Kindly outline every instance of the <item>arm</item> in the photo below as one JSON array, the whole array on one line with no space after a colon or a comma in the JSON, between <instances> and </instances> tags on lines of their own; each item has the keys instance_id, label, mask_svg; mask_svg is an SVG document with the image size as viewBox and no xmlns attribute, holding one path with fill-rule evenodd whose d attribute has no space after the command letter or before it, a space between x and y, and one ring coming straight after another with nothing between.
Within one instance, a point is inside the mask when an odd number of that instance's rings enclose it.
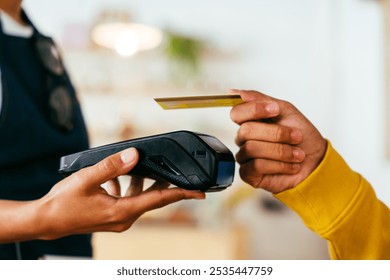
<instances>
[{"instance_id":1,"label":"arm","mask_svg":"<svg viewBox=\"0 0 390 280\"><path fill-rule=\"evenodd\" d=\"M136 193L128 197L118 197L108 194L100 185L121 175L127 174L136 164L138 160L138 153L132 148L109 157L95 165L79 171L61 181L52 188L50 192L39 200L25 202L0 200L0 243L36 239L53 239L72 234L89 233L99 231L112 231L119 232L127 229L145 212L185 199L204 199L204 193L193 191L189 191L179 188L172 188L168 189L166 184L156 184L142 192L142 186L137 186Z\"/></svg>"},{"instance_id":2,"label":"arm","mask_svg":"<svg viewBox=\"0 0 390 280\"><path fill-rule=\"evenodd\" d=\"M329 241L330 254L333 259L390 259L390 210L376 196L374 191L368 182L360 175L351 170L342 158L329 143L326 154L322 162L312 174L302 182L292 189L280 193L275 196L300 215L306 225L321 236Z\"/></svg>"},{"instance_id":3,"label":"arm","mask_svg":"<svg viewBox=\"0 0 390 280\"><path fill-rule=\"evenodd\" d=\"M307 226L324 238L328 240L332 258L345 259L390 259L390 210L378 200L371 186L358 174L352 171L332 147L321 135L315 127L290 103L272 98L255 91L235 91L243 97L244 103L234 107L231 112L232 119L240 125L236 140L240 148L236 156L237 160L240 164L240 174L243 180L255 187L265 189L273 193L279 199L299 214Z\"/></svg>"}]
</instances>

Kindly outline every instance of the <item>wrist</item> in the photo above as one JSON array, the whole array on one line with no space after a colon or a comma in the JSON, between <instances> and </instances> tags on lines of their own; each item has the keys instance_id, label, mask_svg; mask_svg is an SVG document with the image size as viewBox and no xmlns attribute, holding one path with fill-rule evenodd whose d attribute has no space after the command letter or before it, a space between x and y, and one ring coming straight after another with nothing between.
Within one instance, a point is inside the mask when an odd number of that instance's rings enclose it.
<instances>
[{"instance_id":1,"label":"wrist","mask_svg":"<svg viewBox=\"0 0 390 280\"><path fill-rule=\"evenodd\" d=\"M361 176L353 171L339 154L335 151L330 142L327 142L327 150L319 166L302 182L293 188L277 194L275 196L290 208L294 210L304 221L308 227L320 234L323 235L327 230L346 208L357 192L358 192ZM326 206L332 205L332 207L323 207Z\"/></svg>"},{"instance_id":2,"label":"wrist","mask_svg":"<svg viewBox=\"0 0 390 280\"><path fill-rule=\"evenodd\" d=\"M2 229L0 232L0 243L6 243L11 242L28 240L35 239L39 238L42 231L40 228L41 226L40 218L38 212L38 201L20 201L0 200L0 220L2 225Z\"/></svg>"},{"instance_id":3,"label":"wrist","mask_svg":"<svg viewBox=\"0 0 390 280\"><path fill-rule=\"evenodd\" d=\"M55 214L55 203L46 195L35 202L34 208L34 213L32 218L36 223L35 229L36 239L46 240L50 240L61 237L60 230L60 222Z\"/></svg>"},{"instance_id":4,"label":"wrist","mask_svg":"<svg viewBox=\"0 0 390 280\"><path fill-rule=\"evenodd\" d=\"M40 206L40 199L36 200L25 202L23 213L23 218L21 218L22 224L20 225L24 228L23 235L23 240L41 239L44 233L45 219L42 219L42 214L43 210Z\"/></svg>"},{"instance_id":5,"label":"wrist","mask_svg":"<svg viewBox=\"0 0 390 280\"><path fill-rule=\"evenodd\" d=\"M319 167L324 159L328 149L328 141L324 138L323 137L321 141L319 141L319 144L316 150L312 155L311 157L309 154L308 159L309 163L310 161L310 164L308 164L308 170L306 175L305 173L305 179Z\"/></svg>"},{"instance_id":6,"label":"wrist","mask_svg":"<svg viewBox=\"0 0 390 280\"><path fill-rule=\"evenodd\" d=\"M319 145L319 148L317 154L316 163L313 169L313 171L320 165L324 158L327 152L329 143L326 138L322 138L321 145Z\"/></svg>"}]
</instances>

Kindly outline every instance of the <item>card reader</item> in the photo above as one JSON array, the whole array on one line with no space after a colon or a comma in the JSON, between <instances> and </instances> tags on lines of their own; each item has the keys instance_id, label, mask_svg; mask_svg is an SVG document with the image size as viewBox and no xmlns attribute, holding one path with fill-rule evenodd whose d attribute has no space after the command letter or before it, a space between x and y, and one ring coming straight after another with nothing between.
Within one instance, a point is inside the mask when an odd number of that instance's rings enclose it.
<instances>
[{"instance_id":1,"label":"card reader","mask_svg":"<svg viewBox=\"0 0 390 280\"><path fill-rule=\"evenodd\" d=\"M206 192L222 191L232 184L234 178L235 168L235 163L234 156L228 148L216 138L209 135L188 131L176 131L168 133L144 137L120 142L94 148L84 151L62 157L60 161L60 167L59 172L65 176L69 175L85 167L93 165L105 158L127 148L134 147L139 151L139 161L135 167L130 171L129 175L137 175L157 180L165 180L179 187L191 190L198 190Z\"/></svg>"}]
</instances>

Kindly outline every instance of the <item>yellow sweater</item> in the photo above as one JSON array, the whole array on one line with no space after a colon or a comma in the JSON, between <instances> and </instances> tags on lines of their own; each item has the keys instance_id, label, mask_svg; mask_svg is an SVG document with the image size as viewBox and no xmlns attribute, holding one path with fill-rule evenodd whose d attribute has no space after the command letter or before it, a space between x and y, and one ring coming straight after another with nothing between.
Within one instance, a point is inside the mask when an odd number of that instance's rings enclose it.
<instances>
[{"instance_id":1,"label":"yellow sweater","mask_svg":"<svg viewBox=\"0 0 390 280\"><path fill-rule=\"evenodd\" d=\"M322 162L310 176L294 188L275 195L280 200L296 212L303 220L306 225L322 237L328 240L330 252L332 259L390 259L390 209L379 200L370 184L359 174L351 170L342 158L329 143L326 154Z\"/></svg>"}]
</instances>

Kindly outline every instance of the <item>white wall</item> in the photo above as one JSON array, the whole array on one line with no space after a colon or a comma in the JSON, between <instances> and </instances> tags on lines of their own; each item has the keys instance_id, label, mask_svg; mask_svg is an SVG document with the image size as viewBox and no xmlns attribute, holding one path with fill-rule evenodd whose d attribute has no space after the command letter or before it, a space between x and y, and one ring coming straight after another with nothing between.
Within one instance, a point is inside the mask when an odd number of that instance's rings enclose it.
<instances>
[{"instance_id":1,"label":"white wall","mask_svg":"<svg viewBox=\"0 0 390 280\"><path fill-rule=\"evenodd\" d=\"M385 160L385 109L383 37L383 16L380 1L368 1L345 0L341 1L334 1L333 7L337 24L334 29L335 39L335 45L333 49L334 65L334 74L333 78L334 88L333 94L337 111L336 133L333 138L333 142L351 166L366 177L373 185L381 199L390 204L390 184L389 159Z\"/></svg>"}]
</instances>

